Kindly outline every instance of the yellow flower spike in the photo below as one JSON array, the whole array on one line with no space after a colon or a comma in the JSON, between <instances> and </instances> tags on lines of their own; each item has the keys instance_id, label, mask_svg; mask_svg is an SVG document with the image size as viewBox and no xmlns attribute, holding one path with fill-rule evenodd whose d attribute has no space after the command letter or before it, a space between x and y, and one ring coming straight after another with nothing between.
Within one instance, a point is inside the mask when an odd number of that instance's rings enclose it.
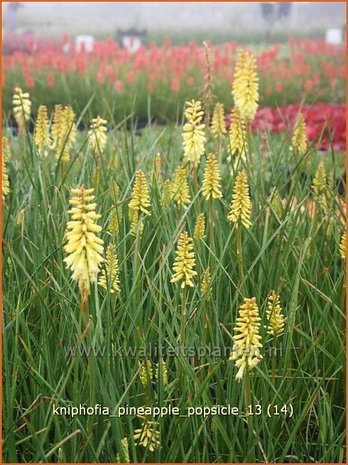
<instances>
[{"instance_id":1,"label":"yellow flower spike","mask_svg":"<svg viewBox=\"0 0 348 465\"><path fill-rule=\"evenodd\" d=\"M205 236L205 217L204 213L200 213L197 218L194 229L194 234L193 236L195 240L202 240Z\"/></svg>"},{"instance_id":2,"label":"yellow flower spike","mask_svg":"<svg viewBox=\"0 0 348 465\"><path fill-rule=\"evenodd\" d=\"M282 313L282 308L281 308L279 295L276 294L275 291L272 291L268 298L266 314L267 316L267 333L273 336L277 337L283 334L284 330L284 326L286 319Z\"/></svg>"},{"instance_id":3,"label":"yellow flower spike","mask_svg":"<svg viewBox=\"0 0 348 465\"><path fill-rule=\"evenodd\" d=\"M16 218L16 225L20 226L23 225L23 224L25 220L25 208L24 208L20 210L19 211Z\"/></svg>"},{"instance_id":4,"label":"yellow flower spike","mask_svg":"<svg viewBox=\"0 0 348 465\"><path fill-rule=\"evenodd\" d=\"M318 166L317 170L313 179L313 189L314 193L318 196L324 191L326 190L327 183L327 179L325 167L323 162L321 161Z\"/></svg>"},{"instance_id":5,"label":"yellow flower spike","mask_svg":"<svg viewBox=\"0 0 348 465\"><path fill-rule=\"evenodd\" d=\"M268 199L274 211L278 217L281 217L283 210L283 206L282 201L276 188L277 187L273 187L272 192L269 198Z\"/></svg>"},{"instance_id":6,"label":"yellow flower spike","mask_svg":"<svg viewBox=\"0 0 348 465\"><path fill-rule=\"evenodd\" d=\"M61 137L62 139L62 124L63 106L60 104L56 104L54 108L53 117L52 130L51 128L52 136L52 148L56 150L58 149L60 142Z\"/></svg>"},{"instance_id":7,"label":"yellow flower spike","mask_svg":"<svg viewBox=\"0 0 348 465\"><path fill-rule=\"evenodd\" d=\"M148 359L144 362L139 362L139 377L141 382L144 387L147 387L151 382L153 378L153 369L151 360Z\"/></svg>"},{"instance_id":8,"label":"yellow flower spike","mask_svg":"<svg viewBox=\"0 0 348 465\"><path fill-rule=\"evenodd\" d=\"M148 209L151 205L149 194L149 191L145 175L140 168L135 175L135 179L131 196L131 199L128 206L129 208L129 218L131 225L131 234L135 236L141 235L144 227L142 220L141 215L150 215L150 211Z\"/></svg>"},{"instance_id":9,"label":"yellow flower spike","mask_svg":"<svg viewBox=\"0 0 348 465\"><path fill-rule=\"evenodd\" d=\"M211 131L215 138L216 138L224 134L226 134L225 117L224 112L224 108L223 104L217 102L214 108L211 127Z\"/></svg>"},{"instance_id":10,"label":"yellow flower spike","mask_svg":"<svg viewBox=\"0 0 348 465\"><path fill-rule=\"evenodd\" d=\"M327 177L327 187L332 191L333 191L335 186L335 182L333 177L332 174L328 174Z\"/></svg>"},{"instance_id":11,"label":"yellow flower spike","mask_svg":"<svg viewBox=\"0 0 348 465\"><path fill-rule=\"evenodd\" d=\"M52 147L56 152L56 157L58 160L61 156L61 160L65 162L69 161L70 157L70 150L73 146L76 140L76 127L75 120L76 116L71 106L69 105L65 107L59 104L55 106L52 129L52 134L53 142Z\"/></svg>"},{"instance_id":12,"label":"yellow flower spike","mask_svg":"<svg viewBox=\"0 0 348 465\"><path fill-rule=\"evenodd\" d=\"M193 284L192 278L198 274L194 269L196 264L195 259L195 255L193 247L192 239L185 230L180 235L176 252L176 257L173 266L173 274L170 282L176 283L174 282L182 281L181 288L185 288L187 286L194 287L194 282Z\"/></svg>"},{"instance_id":13,"label":"yellow flower spike","mask_svg":"<svg viewBox=\"0 0 348 465\"><path fill-rule=\"evenodd\" d=\"M204 271L202 275L201 281L200 292L201 290L201 295L208 301L211 299L212 295L211 278L211 274L210 267L207 267Z\"/></svg>"},{"instance_id":14,"label":"yellow flower spike","mask_svg":"<svg viewBox=\"0 0 348 465\"><path fill-rule=\"evenodd\" d=\"M190 203L189 185L186 177L187 175L185 167L179 166L176 170L174 175L174 179L172 185L172 195L173 199L178 207L181 208Z\"/></svg>"},{"instance_id":15,"label":"yellow flower spike","mask_svg":"<svg viewBox=\"0 0 348 465\"><path fill-rule=\"evenodd\" d=\"M102 272L99 278L98 284L105 289L110 289L110 293L116 293L120 292L119 269L118 259L117 254L116 248L113 244L109 244L106 250L105 267Z\"/></svg>"},{"instance_id":16,"label":"yellow flower spike","mask_svg":"<svg viewBox=\"0 0 348 465\"><path fill-rule=\"evenodd\" d=\"M158 364L157 362L155 373L155 378L157 381L160 380L164 386L168 385L168 372L166 362L162 359L161 358Z\"/></svg>"},{"instance_id":17,"label":"yellow flower spike","mask_svg":"<svg viewBox=\"0 0 348 465\"><path fill-rule=\"evenodd\" d=\"M158 430L159 426L158 422L150 420L149 418L140 417L142 422L142 427L134 430L134 434L135 433L133 437L136 443L136 445L140 445L144 447L149 449L149 451L154 452L158 447L160 443L159 438L160 440L160 433Z\"/></svg>"},{"instance_id":18,"label":"yellow flower spike","mask_svg":"<svg viewBox=\"0 0 348 465\"><path fill-rule=\"evenodd\" d=\"M127 437L123 437L125 438L121 439L121 450L122 448L124 458L124 462L122 460L122 463L126 463L130 463L129 448L128 438ZM117 453L115 462L117 463L121 463L121 458L121 454Z\"/></svg>"},{"instance_id":19,"label":"yellow flower spike","mask_svg":"<svg viewBox=\"0 0 348 465\"><path fill-rule=\"evenodd\" d=\"M131 227L131 232L130 230L131 235L137 237L141 237L144 229L144 225L143 220L140 215L138 210L133 210L129 209L129 219Z\"/></svg>"},{"instance_id":20,"label":"yellow flower spike","mask_svg":"<svg viewBox=\"0 0 348 465\"><path fill-rule=\"evenodd\" d=\"M327 208L328 179L327 177L324 163L321 161L315 174L313 179L313 183L312 187L313 191L317 197L317 201L325 211Z\"/></svg>"},{"instance_id":21,"label":"yellow flower spike","mask_svg":"<svg viewBox=\"0 0 348 465\"><path fill-rule=\"evenodd\" d=\"M184 125L183 130L183 138L184 156L186 160L190 162L196 167L198 166L200 159L204 152L206 139L204 130L206 125L202 123L203 113L200 101L193 100L186 103L185 117L187 121Z\"/></svg>"},{"instance_id":22,"label":"yellow flower spike","mask_svg":"<svg viewBox=\"0 0 348 465\"><path fill-rule=\"evenodd\" d=\"M67 221L67 226L66 237L67 243L64 247L67 256L64 260L68 269L72 271L72 279L78 283L84 301L90 293L90 284L96 281L100 266L103 261L103 242L97 235L103 228L95 223L102 215L95 213L96 203L93 203L94 197L93 193L95 189L87 189L81 187L79 188L71 189L72 196L69 202L73 207L67 212L71 215L71 221Z\"/></svg>"},{"instance_id":23,"label":"yellow flower spike","mask_svg":"<svg viewBox=\"0 0 348 465\"><path fill-rule=\"evenodd\" d=\"M203 195L206 200L213 199L222 198L221 185L221 178L219 168L216 157L213 153L210 153L207 159L204 175L203 182Z\"/></svg>"},{"instance_id":24,"label":"yellow flower spike","mask_svg":"<svg viewBox=\"0 0 348 465\"><path fill-rule=\"evenodd\" d=\"M232 87L232 93L235 105L239 109L241 118L247 121L253 120L258 107L259 93L258 89L259 89L258 77L256 71L256 59L252 52L248 50L243 49L239 52L234 75L234 79Z\"/></svg>"},{"instance_id":25,"label":"yellow flower spike","mask_svg":"<svg viewBox=\"0 0 348 465\"><path fill-rule=\"evenodd\" d=\"M246 134L245 123L242 119L239 112L238 108L233 108L231 115L231 122L229 130L229 143L232 156L236 157L240 157L244 161L246 160L247 146Z\"/></svg>"},{"instance_id":26,"label":"yellow flower spike","mask_svg":"<svg viewBox=\"0 0 348 465\"><path fill-rule=\"evenodd\" d=\"M109 222L108 225L108 233L113 237L117 236L119 232L120 226L120 224L122 220L122 209L115 206L113 206L110 216Z\"/></svg>"},{"instance_id":27,"label":"yellow flower spike","mask_svg":"<svg viewBox=\"0 0 348 465\"><path fill-rule=\"evenodd\" d=\"M292 148L297 154L301 154L305 153L308 145L308 141L306 133L306 125L304 117L300 112L297 116L293 132L291 143Z\"/></svg>"},{"instance_id":28,"label":"yellow flower spike","mask_svg":"<svg viewBox=\"0 0 348 465\"><path fill-rule=\"evenodd\" d=\"M16 87L14 91L13 99L12 104L13 102L13 110L15 119L18 125L19 131L24 131L25 121L29 121L31 113L31 108L32 102L31 104L30 96L28 92L23 92L20 87Z\"/></svg>"},{"instance_id":29,"label":"yellow flower spike","mask_svg":"<svg viewBox=\"0 0 348 465\"><path fill-rule=\"evenodd\" d=\"M5 162L8 162L11 156L11 152L10 145L8 138L6 136L2 136L2 156L5 160Z\"/></svg>"},{"instance_id":30,"label":"yellow flower spike","mask_svg":"<svg viewBox=\"0 0 348 465\"><path fill-rule=\"evenodd\" d=\"M4 201L7 196L9 195L10 191L10 187L8 173L7 162L6 157L3 152L1 159L2 157L2 200Z\"/></svg>"},{"instance_id":31,"label":"yellow flower spike","mask_svg":"<svg viewBox=\"0 0 348 465\"><path fill-rule=\"evenodd\" d=\"M77 131L75 122L76 116L71 106L69 105L64 108L63 115L65 122L65 132L64 136L65 150L64 156L61 158L65 161L68 161L70 158L70 151L76 141L76 133Z\"/></svg>"},{"instance_id":32,"label":"yellow flower spike","mask_svg":"<svg viewBox=\"0 0 348 465\"><path fill-rule=\"evenodd\" d=\"M150 215L148 208L151 206L148 187L145 175L140 168L135 175L135 179L133 189L131 196L131 199L129 203L129 209L136 211L145 215Z\"/></svg>"},{"instance_id":33,"label":"yellow flower spike","mask_svg":"<svg viewBox=\"0 0 348 465\"><path fill-rule=\"evenodd\" d=\"M318 166L317 170L313 179L313 186L312 184L313 191L317 197L317 199L320 205L325 209L327 208L327 197L326 197L328 185L327 182L327 177L325 167L323 162L321 161Z\"/></svg>"},{"instance_id":34,"label":"yellow flower spike","mask_svg":"<svg viewBox=\"0 0 348 465\"><path fill-rule=\"evenodd\" d=\"M163 164L163 158L160 152L155 155L154 164L154 172L157 178L160 179L162 174Z\"/></svg>"},{"instance_id":35,"label":"yellow flower spike","mask_svg":"<svg viewBox=\"0 0 348 465\"><path fill-rule=\"evenodd\" d=\"M254 368L263 358L260 352L261 345L261 337L259 333L260 324L260 320L258 308L255 297L251 298L244 298L244 303L240 305L239 312L234 330L237 334L232 337L234 342L231 355L229 359L235 361L235 365L238 369L236 376L236 378L239 382L243 377L246 371Z\"/></svg>"},{"instance_id":36,"label":"yellow flower spike","mask_svg":"<svg viewBox=\"0 0 348 465\"><path fill-rule=\"evenodd\" d=\"M211 56L210 49L206 41L203 41L203 43L205 54L204 72L203 76L202 95L202 100L205 113L205 124L209 126L210 120L210 110L212 103L214 99L213 91L212 86L213 88L213 81L211 61Z\"/></svg>"},{"instance_id":37,"label":"yellow flower spike","mask_svg":"<svg viewBox=\"0 0 348 465\"><path fill-rule=\"evenodd\" d=\"M39 150L41 152L50 147L51 143L49 128L49 122L48 118L47 107L43 105L40 105L36 121L34 135L34 140L35 144Z\"/></svg>"},{"instance_id":38,"label":"yellow flower spike","mask_svg":"<svg viewBox=\"0 0 348 465\"><path fill-rule=\"evenodd\" d=\"M339 247L340 253L341 256L344 261L346 258L346 246L347 240L346 233L345 231L342 235Z\"/></svg>"},{"instance_id":39,"label":"yellow flower spike","mask_svg":"<svg viewBox=\"0 0 348 465\"><path fill-rule=\"evenodd\" d=\"M248 229L251 225L251 204L249 192L249 188L248 184L247 177L245 170L241 170L237 175L234 187L230 211L228 216L228 220L238 226L241 224Z\"/></svg>"},{"instance_id":40,"label":"yellow flower spike","mask_svg":"<svg viewBox=\"0 0 348 465\"><path fill-rule=\"evenodd\" d=\"M97 118L91 119L90 124L90 128L88 132L89 138L89 143L94 153L95 152L102 153L106 147L107 139L107 121L103 119L98 115Z\"/></svg>"},{"instance_id":41,"label":"yellow flower spike","mask_svg":"<svg viewBox=\"0 0 348 465\"><path fill-rule=\"evenodd\" d=\"M164 183L162 192L161 197L161 203L163 207L167 207L170 203L172 199L173 195L172 194L172 184L170 179L166 179Z\"/></svg>"}]
</instances>

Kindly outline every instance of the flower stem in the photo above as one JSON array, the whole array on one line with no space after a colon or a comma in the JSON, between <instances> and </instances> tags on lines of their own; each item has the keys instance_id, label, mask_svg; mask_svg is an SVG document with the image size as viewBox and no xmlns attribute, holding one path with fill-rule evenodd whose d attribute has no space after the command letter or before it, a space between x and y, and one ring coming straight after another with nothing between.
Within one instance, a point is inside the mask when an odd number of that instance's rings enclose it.
<instances>
[{"instance_id":1,"label":"flower stem","mask_svg":"<svg viewBox=\"0 0 348 465\"><path fill-rule=\"evenodd\" d=\"M185 287L182 292L182 310L181 314L180 335L180 346L181 350L184 349L185 343L185 336L186 336L185 332L187 315L186 303L187 299L187 294L186 287Z\"/></svg>"},{"instance_id":2,"label":"flower stem","mask_svg":"<svg viewBox=\"0 0 348 465\"><path fill-rule=\"evenodd\" d=\"M209 237L210 247L212 254L215 254L215 250L214 231L214 215L213 204L213 200L211 197L209 200ZM211 254L209 254L209 265L211 265Z\"/></svg>"},{"instance_id":3,"label":"flower stem","mask_svg":"<svg viewBox=\"0 0 348 465\"><path fill-rule=\"evenodd\" d=\"M192 174L193 186L195 193L197 192L199 188L198 185L197 166L195 165L194 165L192 167Z\"/></svg>"},{"instance_id":4,"label":"flower stem","mask_svg":"<svg viewBox=\"0 0 348 465\"><path fill-rule=\"evenodd\" d=\"M255 460L254 440L253 423L253 415L249 415L249 405L252 408L250 381L249 371L247 367L244 377L244 385L245 405L248 427L248 449L249 453L246 461L254 462Z\"/></svg>"},{"instance_id":5,"label":"flower stem","mask_svg":"<svg viewBox=\"0 0 348 465\"><path fill-rule=\"evenodd\" d=\"M238 225L237 230L237 258L239 277L239 289L242 296L244 295L243 291L244 281L243 257L242 251L242 232L241 227L242 226Z\"/></svg>"},{"instance_id":6,"label":"flower stem","mask_svg":"<svg viewBox=\"0 0 348 465\"><path fill-rule=\"evenodd\" d=\"M182 358L184 357L185 349L186 327L187 311L186 307L187 295L186 287L185 287L182 292L182 299L181 303L182 305L181 311L180 332L179 336L180 356L180 363ZM179 377L178 375L179 382L183 381L184 375L184 366L182 361L179 366Z\"/></svg>"},{"instance_id":7,"label":"flower stem","mask_svg":"<svg viewBox=\"0 0 348 465\"><path fill-rule=\"evenodd\" d=\"M272 370L272 379L273 383L275 382L276 370L276 355L275 357L276 351L276 339L274 336L272 344L272 354L271 358Z\"/></svg>"},{"instance_id":8,"label":"flower stem","mask_svg":"<svg viewBox=\"0 0 348 465\"><path fill-rule=\"evenodd\" d=\"M140 240L141 240L139 227L140 229L141 225L141 219L140 217L138 225L135 227L137 228L136 235L134 242L134 249L133 280L135 288L134 295L134 304L137 308L140 302L141 290L141 285L139 277L140 263Z\"/></svg>"},{"instance_id":9,"label":"flower stem","mask_svg":"<svg viewBox=\"0 0 348 465\"><path fill-rule=\"evenodd\" d=\"M89 322L88 300L88 295L85 289L81 291L80 300L80 311L82 327L81 336L84 334L86 329L87 329Z\"/></svg>"}]
</instances>

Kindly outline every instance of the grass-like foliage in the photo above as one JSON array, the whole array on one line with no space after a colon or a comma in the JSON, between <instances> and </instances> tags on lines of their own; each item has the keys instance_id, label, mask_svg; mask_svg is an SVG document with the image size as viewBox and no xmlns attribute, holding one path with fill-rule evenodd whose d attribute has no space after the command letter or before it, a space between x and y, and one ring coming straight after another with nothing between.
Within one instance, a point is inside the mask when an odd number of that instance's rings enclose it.
<instances>
[{"instance_id":1,"label":"grass-like foliage","mask_svg":"<svg viewBox=\"0 0 348 465\"><path fill-rule=\"evenodd\" d=\"M149 126L140 132L131 128L129 119L118 125L109 121L105 147L101 152L97 144L91 145L87 131L78 133L75 143L69 143L69 157L58 156L52 149L38 150L26 122L20 134L14 138L5 127L12 153L5 159L10 189L3 202L3 371L4 462L123 462L128 459L134 462L344 462L345 453L344 367L345 273L340 243L344 228L344 204L336 186L343 176L343 155L334 152L321 154L311 145L302 154L291 149L291 135L246 134L245 158L231 158L227 133L216 140L207 127L205 153L195 167L183 159L182 128ZM96 221L103 229L95 233L103 242L105 260L89 294L82 299L79 286L65 265L66 225L71 219L71 188L94 188ZM229 360L238 315L247 318L240 308L246 297L259 314L253 317L262 343L256 365L245 369L241 380L236 379L236 360ZM244 211L251 223L229 220L236 178L244 170L251 206ZM145 417L129 416L115 417L118 407L123 406L177 406L183 416ZM93 406L97 404L110 408L110 416L53 415L53 406ZM238 406L239 416L185 416L187 407ZM221 180L214 173L205 190L215 183L222 196L204 197L202 186L208 154L214 153ZM173 176L181 164L185 169L188 192L182 194L187 201L178 204L174 199ZM190 266L188 283L173 279L175 261L180 272L185 253ZM325 169L324 182L312 182L321 160ZM252 405L253 416L246 416L248 402ZM200 214L200 229L196 235L195 224ZM64 154L65 143L59 144L60 155ZM273 334L270 322L278 327ZM133 186L138 172L138 187ZM178 251L179 236L182 250Z\"/></svg>"}]
</instances>

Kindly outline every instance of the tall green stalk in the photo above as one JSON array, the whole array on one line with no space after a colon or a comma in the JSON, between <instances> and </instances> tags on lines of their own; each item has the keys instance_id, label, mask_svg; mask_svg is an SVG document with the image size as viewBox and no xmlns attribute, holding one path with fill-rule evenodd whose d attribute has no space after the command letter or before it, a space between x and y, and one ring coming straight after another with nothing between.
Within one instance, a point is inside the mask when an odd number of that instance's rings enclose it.
<instances>
[{"instance_id":1,"label":"tall green stalk","mask_svg":"<svg viewBox=\"0 0 348 465\"><path fill-rule=\"evenodd\" d=\"M180 331L179 338L180 360L184 360L185 347L186 337L186 331L187 309L187 290L184 286L181 296L181 310ZM185 379L185 374L183 364L184 363L180 363L178 376L179 382L183 383Z\"/></svg>"},{"instance_id":2,"label":"tall green stalk","mask_svg":"<svg viewBox=\"0 0 348 465\"><path fill-rule=\"evenodd\" d=\"M213 254L217 253L216 252L215 248L214 231L214 221L213 198L209 198L209 216L208 220L209 226L209 244L211 251L211 253L209 256L208 262L211 267L211 254Z\"/></svg>"},{"instance_id":3,"label":"tall green stalk","mask_svg":"<svg viewBox=\"0 0 348 465\"><path fill-rule=\"evenodd\" d=\"M253 413L253 407L252 403L251 390L249 370L246 369L244 377L244 384L243 386L244 390L245 404L246 414L248 426L248 453L247 460L251 462L255 462L255 446L254 429L254 425L253 414L249 414L249 407L250 405Z\"/></svg>"},{"instance_id":4,"label":"tall green stalk","mask_svg":"<svg viewBox=\"0 0 348 465\"><path fill-rule=\"evenodd\" d=\"M186 287L184 287L182 292L182 296L181 303L182 301L181 308L181 314L180 331L180 335L179 339L180 347L181 351L185 346L186 330L187 310L187 291Z\"/></svg>"},{"instance_id":5,"label":"tall green stalk","mask_svg":"<svg viewBox=\"0 0 348 465\"><path fill-rule=\"evenodd\" d=\"M243 254L242 233L242 228L240 224L239 226L238 224L236 233L237 235L237 262L238 266L239 282L239 291L242 296L244 296L244 273Z\"/></svg>"}]
</instances>

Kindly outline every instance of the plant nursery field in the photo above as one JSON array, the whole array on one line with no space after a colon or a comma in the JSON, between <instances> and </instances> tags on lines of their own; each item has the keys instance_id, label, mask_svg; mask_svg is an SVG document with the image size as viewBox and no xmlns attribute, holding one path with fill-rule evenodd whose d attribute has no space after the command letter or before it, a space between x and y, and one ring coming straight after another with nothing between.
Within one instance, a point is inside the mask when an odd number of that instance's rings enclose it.
<instances>
[{"instance_id":1,"label":"plant nursery field","mask_svg":"<svg viewBox=\"0 0 348 465\"><path fill-rule=\"evenodd\" d=\"M287 57L277 45L257 56L234 43L218 47L151 46L131 55L110 42L98 43L93 55L40 50L31 55L14 54L4 58L2 157L3 238L3 461L8 462L158 462L345 462L345 203L344 52L313 41L290 41Z\"/></svg>"},{"instance_id":2,"label":"plant nursery field","mask_svg":"<svg viewBox=\"0 0 348 465\"><path fill-rule=\"evenodd\" d=\"M205 70L205 53L203 45L194 42L184 45L172 45L168 38L162 45L151 44L147 47L142 47L135 53L129 52L111 39L96 42L93 52L75 51L68 37L63 37L58 43L40 42L33 53L18 52L3 57L3 83L4 89L3 102L5 114L10 117L12 95L14 83L29 90L35 113L42 102L42 94L45 93L45 104L51 108L57 103L72 104L80 116L88 101L92 99L87 114L81 119L88 126L89 118L102 113L108 120L119 122L131 114L143 121L151 117L159 123L178 122L182 117L182 109L186 100L201 96ZM278 107L303 101L310 105L317 102L335 104L345 102L345 49L327 45L323 40L289 39L288 43L257 48L257 63L260 82L260 106ZM235 42L229 42L210 46L211 73L213 77L212 86L217 99L227 107L231 107L230 90L238 51L241 46ZM63 47L70 48L70 52L64 52Z\"/></svg>"}]
</instances>

